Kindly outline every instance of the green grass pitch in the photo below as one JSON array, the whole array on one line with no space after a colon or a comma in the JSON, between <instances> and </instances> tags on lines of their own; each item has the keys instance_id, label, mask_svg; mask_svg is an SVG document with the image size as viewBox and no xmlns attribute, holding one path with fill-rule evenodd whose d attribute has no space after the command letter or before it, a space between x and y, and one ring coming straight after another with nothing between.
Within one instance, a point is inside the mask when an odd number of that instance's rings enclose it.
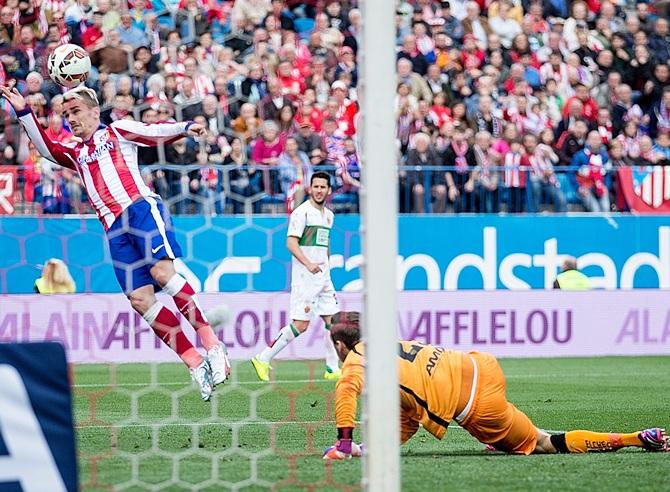
<instances>
[{"instance_id":1,"label":"green grass pitch","mask_svg":"<svg viewBox=\"0 0 670 492\"><path fill-rule=\"evenodd\" d=\"M74 367L74 405L82 490L267 490L272 483L275 490L357 490L361 475L360 460L325 464L321 459L322 450L334 442L334 383L321 381L322 362L274 362L276 383L259 384L248 361L235 363L232 383L219 388L210 404L201 401L181 364L83 365ZM453 423L443 441L438 441L421 429L401 450L402 491L483 490L669 490L670 453L654 454L633 449L603 454L516 457L486 452L484 447ZM508 379L508 398L544 429L555 430L582 428L601 431L630 431L652 426L670 426L670 357L633 357L621 358L551 359L510 359L501 361Z\"/></svg>"}]
</instances>

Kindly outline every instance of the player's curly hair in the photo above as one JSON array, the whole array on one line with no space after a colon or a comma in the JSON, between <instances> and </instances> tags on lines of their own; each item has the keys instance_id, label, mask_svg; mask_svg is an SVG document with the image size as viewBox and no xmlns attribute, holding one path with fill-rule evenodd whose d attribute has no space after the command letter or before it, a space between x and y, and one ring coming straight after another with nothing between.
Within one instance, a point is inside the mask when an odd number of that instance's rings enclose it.
<instances>
[{"instance_id":1,"label":"player's curly hair","mask_svg":"<svg viewBox=\"0 0 670 492\"><path fill-rule=\"evenodd\" d=\"M348 312L344 311L338 313L333 316L330 331L332 342L341 341L348 349L352 350L360 340L360 312L352 311Z\"/></svg>"}]
</instances>

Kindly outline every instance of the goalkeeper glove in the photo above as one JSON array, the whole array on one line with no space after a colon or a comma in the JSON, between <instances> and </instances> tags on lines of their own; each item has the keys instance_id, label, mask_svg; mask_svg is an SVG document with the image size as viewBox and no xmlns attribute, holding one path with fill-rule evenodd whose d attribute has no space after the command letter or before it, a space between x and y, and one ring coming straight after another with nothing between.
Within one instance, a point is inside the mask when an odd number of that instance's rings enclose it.
<instances>
[{"instance_id":1,"label":"goalkeeper glove","mask_svg":"<svg viewBox=\"0 0 670 492\"><path fill-rule=\"evenodd\" d=\"M338 439L335 444L324 451L323 459L328 460L340 460L349 459L353 456L359 458L362 454L362 446L355 443L352 439L353 428L338 428Z\"/></svg>"},{"instance_id":2,"label":"goalkeeper glove","mask_svg":"<svg viewBox=\"0 0 670 492\"><path fill-rule=\"evenodd\" d=\"M323 456L323 460L342 460L351 459L351 457L358 457L362 456L363 448L363 444L360 445L354 442L350 439L339 439L336 443L325 450Z\"/></svg>"}]
</instances>

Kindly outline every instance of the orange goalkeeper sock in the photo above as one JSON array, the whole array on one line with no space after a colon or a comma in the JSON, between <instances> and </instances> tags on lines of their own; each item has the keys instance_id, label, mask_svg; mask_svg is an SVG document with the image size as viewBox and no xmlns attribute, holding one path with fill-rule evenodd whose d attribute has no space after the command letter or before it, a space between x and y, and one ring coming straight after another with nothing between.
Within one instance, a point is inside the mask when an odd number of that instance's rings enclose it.
<instances>
[{"instance_id":1,"label":"orange goalkeeper sock","mask_svg":"<svg viewBox=\"0 0 670 492\"><path fill-rule=\"evenodd\" d=\"M565 434L565 442L568 452L573 453L582 453L598 451L600 452L609 451L615 451L623 447L630 446L642 447L642 443L638 437L638 433L603 433L581 430L570 431Z\"/></svg>"}]
</instances>

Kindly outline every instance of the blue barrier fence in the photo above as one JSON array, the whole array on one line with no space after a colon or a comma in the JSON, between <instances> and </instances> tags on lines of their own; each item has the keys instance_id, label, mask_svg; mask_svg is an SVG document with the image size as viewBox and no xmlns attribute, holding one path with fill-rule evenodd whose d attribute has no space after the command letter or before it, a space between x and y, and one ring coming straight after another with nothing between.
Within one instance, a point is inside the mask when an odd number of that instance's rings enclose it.
<instances>
[{"instance_id":1,"label":"blue barrier fence","mask_svg":"<svg viewBox=\"0 0 670 492\"><path fill-rule=\"evenodd\" d=\"M670 216L595 215L569 214L565 216L526 215L522 216L468 215L408 215L399 217L399 289L511 289L550 288L564 255L577 256L583 270L598 288L670 288ZM193 216L174 218L178 239L185 252L181 269L198 288L211 291L285 291L290 287L290 256L285 246L286 217L212 217ZM62 258L69 265L80 292L118 292L102 228L95 218L35 218L7 217L0 220L0 293L30 293L44 261L52 257ZM332 276L337 290L355 290L361 287L359 220L358 215L338 215L332 235Z\"/></svg>"}]
</instances>

